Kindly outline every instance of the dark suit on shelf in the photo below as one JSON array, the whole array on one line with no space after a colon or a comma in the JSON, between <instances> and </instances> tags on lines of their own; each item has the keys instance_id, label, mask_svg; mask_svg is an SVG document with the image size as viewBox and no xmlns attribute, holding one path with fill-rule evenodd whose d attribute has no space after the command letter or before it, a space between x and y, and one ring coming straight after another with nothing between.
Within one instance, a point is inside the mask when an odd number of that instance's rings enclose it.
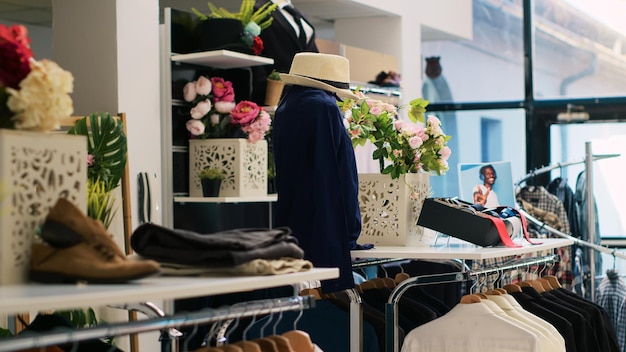
<instances>
[{"instance_id":1,"label":"dark suit on shelf","mask_svg":"<svg viewBox=\"0 0 626 352\"><path fill-rule=\"evenodd\" d=\"M266 87L266 79L269 74L274 69L282 73L288 73L294 56L299 52L319 52L315 40L315 29L311 36L306 38L306 45L302 44L298 36L294 27L280 10L276 9L272 14L273 21L271 25L261 32L260 36L264 44L264 49L260 55L274 59L274 64L254 67L252 70L253 74L253 87L252 100L260 104L264 103ZM295 8L293 10L302 17L302 21L306 22L314 30L314 26ZM257 0L255 6L257 8L270 1L268 0Z\"/></svg>"}]
</instances>

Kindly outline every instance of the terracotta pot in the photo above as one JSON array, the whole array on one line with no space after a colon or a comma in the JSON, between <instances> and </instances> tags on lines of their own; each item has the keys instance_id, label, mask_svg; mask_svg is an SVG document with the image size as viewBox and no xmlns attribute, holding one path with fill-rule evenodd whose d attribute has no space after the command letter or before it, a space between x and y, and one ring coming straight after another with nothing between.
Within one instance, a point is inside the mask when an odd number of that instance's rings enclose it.
<instances>
[{"instance_id":1,"label":"terracotta pot","mask_svg":"<svg viewBox=\"0 0 626 352\"><path fill-rule=\"evenodd\" d=\"M267 86L265 100L265 106L276 106L280 100L283 91L284 85L283 81L272 80L268 79L267 82Z\"/></svg>"}]
</instances>

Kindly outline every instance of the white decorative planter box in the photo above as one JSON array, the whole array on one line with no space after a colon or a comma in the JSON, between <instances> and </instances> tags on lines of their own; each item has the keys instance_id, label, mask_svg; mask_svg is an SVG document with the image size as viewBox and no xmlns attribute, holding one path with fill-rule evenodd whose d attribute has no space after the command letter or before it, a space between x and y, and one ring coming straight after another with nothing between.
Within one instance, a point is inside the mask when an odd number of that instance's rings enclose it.
<instances>
[{"instance_id":1,"label":"white decorative planter box","mask_svg":"<svg viewBox=\"0 0 626 352\"><path fill-rule=\"evenodd\" d=\"M226 171L226 177L222 182L220 190L220 197L233 197L262 196L267 195L267 180L268 156L267 141L263 140L250 144L246 139L217 139L189 140L189 197L202 197L202 187L197 174L206 167L220 167Z\"/></svg>"},{"instance_id":2,"label":"white decorative planter box","mask_svg":"<svg viewBox=\"0 0 626 352\"><path fill-rule=\"evenodd\" d=\"M424 228L417 225L424 199L430 194L429 175L425 174L406 174L397 179L392 179L390 175L376 174L359 174L359 202L362 220L362 231L357 243L363 244L367 243L384 246L428 246L431 239L424 234ZM412 192L416 192L416 197L411 197Z\"/></svg>"},{"instance_id":3,"label":"white decorative planter box","mask_svg":"<svg viewBox=\"0 0 626 352\"><path fill-rule=\"evenodd\" d=\"M59 198L67 198L86 214L87 144L85 136L6 130L0 129L0 281L0 285L16 284L26 282L32 245L37 228L42 225L49 211Z\"/></svg>"}]
</instances>

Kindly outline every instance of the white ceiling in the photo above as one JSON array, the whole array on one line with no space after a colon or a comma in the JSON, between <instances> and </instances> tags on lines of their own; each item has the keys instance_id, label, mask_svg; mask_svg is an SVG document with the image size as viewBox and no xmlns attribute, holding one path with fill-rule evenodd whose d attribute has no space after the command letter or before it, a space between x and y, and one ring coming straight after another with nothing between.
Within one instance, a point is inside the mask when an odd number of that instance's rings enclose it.
<instances>
[{"instance_id":1,"label":"white ceiling","mask_svg":"<svg viewBox=\"0 0 626 352\"><path fill-rule=\"evenodd\" d=\"M332 22L336 19L359 17L384 16L388 14L380 10L358 4L350 0L292 0L295 6L300 10L317 26L332 26ZM0 0L0 20L8 22L19 23L48 27L52 27L52 15L51 0ZM208 9L207 0L160 0L160 7L171 7L181 10L190 11L191 7L195 7L204 12ZM233 11L237 10L240 2L231 0L216 0L211 2L217 6L221 6Z\"/></svg>"}]
</instances>

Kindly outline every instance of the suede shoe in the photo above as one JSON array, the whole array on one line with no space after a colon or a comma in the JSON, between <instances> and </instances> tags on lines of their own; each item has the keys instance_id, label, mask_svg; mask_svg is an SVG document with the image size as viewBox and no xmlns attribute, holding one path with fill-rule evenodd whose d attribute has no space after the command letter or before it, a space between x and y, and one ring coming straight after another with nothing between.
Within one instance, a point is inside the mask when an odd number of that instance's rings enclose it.
<instances>
[{"instance_id":1,"label":"suede shoe","mask_svg":"<svg viewBox=\"0 0 626 352\"><path fill-rule=\"evenodd\" d=\"M109 283L124 282L149 276L159 272L161 266L154 260L144 260L132 261L126 257L106 230L101 222L88 217L82 213L79 209L66 199L60 198L50 211L41 229L40 237L45 243L33 243L30 262L29 275L32 281L51 283L65 283L83 281L94 283Z\"/></svg>"},{"instance_id":2,"label":"suede shoe","mask_svg":"<svg viewBox=\"0 0 626 352\"><path fill-rule=\"evenodd\" d=\"M144 260L134 261L118 257L106 247L88 243L80 239L78 243L68 244L63 247L56 247L43 243L33 243L29 272L29 280L45 283L72 283L84 281L95 284L102 283L121 283L150 276L159 272L160 268L159 264L152 260Z\"/></svg>"},{"instance_id":3,"label":"suede shoe","mask_svg":"<svg viewBox=\"0 0 626 352\"><path fill-rule=\"evenodd\" d=\"M52 246L56 246L56 242L60 240L62 241L65 236L74 236L68 233L72 232L83 238L86 242L91 244L105 246L117 256L125 258L125 254L115 242L104 226L101 222L87 216L71 202L64 198L59 198L54 206L50 210L41 229L41 237Z\"/></svg>"}]
</instances>

